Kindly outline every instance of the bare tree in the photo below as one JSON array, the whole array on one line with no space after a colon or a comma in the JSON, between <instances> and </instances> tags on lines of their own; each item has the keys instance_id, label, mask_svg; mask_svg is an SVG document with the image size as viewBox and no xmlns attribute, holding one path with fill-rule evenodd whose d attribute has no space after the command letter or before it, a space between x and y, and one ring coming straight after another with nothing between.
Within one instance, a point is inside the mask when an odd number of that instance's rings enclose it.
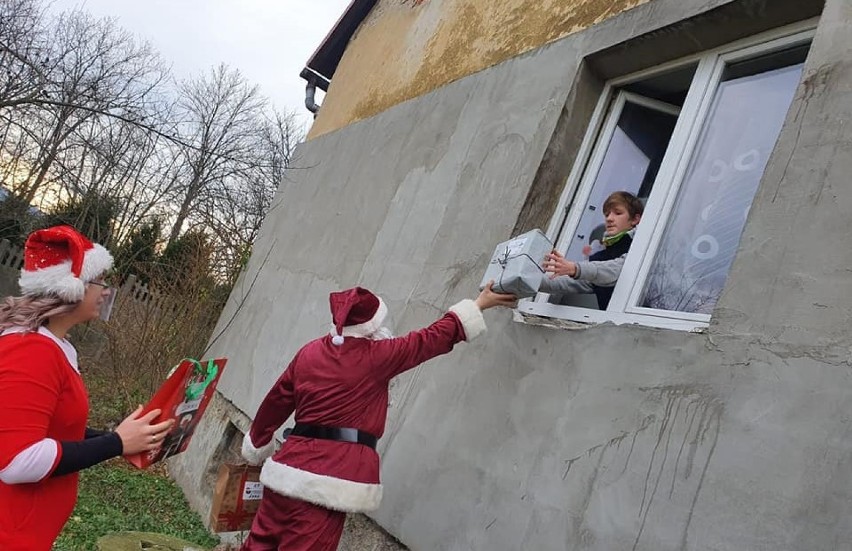
<instances>
[{"instance_id":1,"label":"bare tree","mask_svg":"<svg viewBox=\"0 0 852 551\"><path fill-rule=\"evenodd\" d=\"M203 222L217 237L214 246L215 265L221 273L217 274L221 280L232 282L236 279L248 258L263 221L270 209L275 194L284 177L284 172L291 162L295 146L302 139L302 133L293 113L284 113L273 109L272 113L256 121L257 128L254 135L251 157L245 159L244 167L227 178L213 183L202 197L200 203Z\"/></svg>"},{"instance_id":2,"label":"bare tree","mask_svg":"<svg viewBox=\"0 0 852 551\"><path fill-rule=\"evenodd\" d=\"M15 183L15 193L29 202L46 186L59 180L51 171L61 157L75 154L71 137L86 124L102 124L103 118L99 114L115 114L129 120L146 118L152 110L154 90L161 85L167 74L158 56L147 44L139 43L109 19L95 19L80 10L62 14L50 29L51 39L50 55L57 61L46 75L46 82L41 92L48 100L33 100L26 105L19 103L19 109L6 110L3 114L7 123L18 128L36 143L29 159L30 172Z\"/></svg>"},{"instance_id":3,"label":"bare tree","mask_svg":"<svg viewBox=\"0 0 852 551\"><path fill-rule=\"evenodd\" d=\"M0 70L0 109L21 104L40 97L47 83L47 74L50 69L50 59L47 38L43 25L43 6L36 0L1 0L0 5Z\"/></svg>"},{"instance_id":4,"label":"bare tree","mask_svg":"<svg viewBox=\"0 0 852 551\"><path fill-rule=\"evenodd\" d=\"M164 245L174 244L187 231L209 236L218 283L232 282L245 262L302 133L293 115L267 109L266 99L237 71L222 64L199 76L175 85L157 55L147 44L138 42L109 19L96 19L77 9L50 20L43 15L44 0L0 0L0 184L12 190L24 208L49 191L62 199L61 215L79 217L118 245L157 219L169 227ZM107 204L111 207L108 223L99 206Z\"/></svg>"},{"instance_id":5,"label":"bare tree","mask_svg":"<svg viewBox=\"0 0 852 551\"><path fill-rule=\"evenodd\" d=\"M256 123L266 104L266 100L259 93L258 87L250 85L240 73L221 64L206 75L186 81L180 87L179 108L183 110L184 118L178 129L183 142L195 147L183 147L182 156L186 171L184 183L180 186L178 206L168 241L172 243L177 239L194 210L212 185L238 176L245 170L252 152L253 133L257 128Z\"/></svg>"}]
</instances>

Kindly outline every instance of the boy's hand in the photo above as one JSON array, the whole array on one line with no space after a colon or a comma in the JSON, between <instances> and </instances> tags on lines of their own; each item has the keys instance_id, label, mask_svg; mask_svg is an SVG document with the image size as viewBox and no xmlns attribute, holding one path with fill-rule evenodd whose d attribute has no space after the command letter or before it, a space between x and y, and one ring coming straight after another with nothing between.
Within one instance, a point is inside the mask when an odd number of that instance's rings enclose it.
<instances>
[{"instance_id":1,"label":"boy's hand","mask_svg":"<svg viewBox=\"0 0 852 551\"><path fill-rule=\"evenodd\" d=\"M576 263L565 259L563 255L555 249L545 257L545 261L543 266L546 272L551 274L550 279L560 276L566 276L575 277L577 269Z\"/></svg>"},{"instance_id":2,"label":"boy's hand","mask_svg":"<svg viewBox=\"0 0 852 551\"><path fill-rule=\"evenodd\" d=\"M492 307L499 306L514 308L517 304L517 299L514 295L498 293L492 290L493 283L493 280L488 282L475 301L480 310L485 310Z\"/></svg>"}]
</instances>

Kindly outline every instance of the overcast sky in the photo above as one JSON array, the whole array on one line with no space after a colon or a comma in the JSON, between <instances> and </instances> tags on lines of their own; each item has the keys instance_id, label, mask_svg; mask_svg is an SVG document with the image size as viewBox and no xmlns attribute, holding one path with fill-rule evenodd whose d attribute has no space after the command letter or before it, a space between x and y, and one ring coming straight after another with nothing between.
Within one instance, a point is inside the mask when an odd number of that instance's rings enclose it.
<instances>
[{"instance_id":1,"label":"overcast sky","mask_svg":"<svg viewBox=\"0 0 852 551\"><path fill-rule=\"evenodd\" d=\"M277 107L296 112L306 125L311 119L304 105L305 81L298 76L308 59L349 4L350 0L62 0L53 0L53 10L59 11L81 6L92 14L117 18L119 25L150 42L173 67L173 73L179 78L199 73L222 62L239 70L252 82L260 85L262 93L271 99ZM322 98L319 90L317 102Z\"/></svg>"}]
</instances>

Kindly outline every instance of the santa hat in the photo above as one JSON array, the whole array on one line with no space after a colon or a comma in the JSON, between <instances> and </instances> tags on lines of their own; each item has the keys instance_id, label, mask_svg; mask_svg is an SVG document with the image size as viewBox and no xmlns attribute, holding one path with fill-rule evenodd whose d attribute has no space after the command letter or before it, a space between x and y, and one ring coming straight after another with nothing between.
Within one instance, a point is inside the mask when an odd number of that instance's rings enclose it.
<instances>
[{"instance_id":1,"label":"santa hat","mask_svg":"<svg viewBox=\"0 0 852 551\"><path fill-rule=\"evenodd\" d=\"M343 344L345 336L362 337L368 337L377 331L381 326L387 314L387 308L383 300L368 290L359 287L343 291L331 293L329 298L334 328L332 342L335 345L339 346Z\"/></svg>"},{"instance_id":2,"label":"santa hat","mask_svg":"<svg viewBox=\"0 0 852 551\"><path fill-rule=\"evenodd\" d=\"M25 243L24 264L19 281L19 285L23 294L27 296L37 296L52 295L72 303L82 300L85 293L85 284L106 272L112 267L113 259L111 255L103 246L93 243L73 228L69 226L56 226L32 232Z\"/></svg>"}]
</instances>

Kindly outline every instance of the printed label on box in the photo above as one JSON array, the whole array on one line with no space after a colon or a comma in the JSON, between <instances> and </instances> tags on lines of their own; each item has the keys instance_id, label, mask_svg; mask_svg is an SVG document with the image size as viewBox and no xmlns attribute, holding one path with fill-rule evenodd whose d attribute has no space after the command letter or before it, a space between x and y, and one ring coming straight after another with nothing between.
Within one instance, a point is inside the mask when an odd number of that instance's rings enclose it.
<instances>
[{"instance_id":1,"label":"printed label on box","mask_svg":"<svg viewBox=\"0 0 852 551\"><path fill-rule=\"evenodd\" d=\"M244 487L243 494L243 501L260 500L262 497L262 493L263 485L259 482L255 482L247 481Z\"/></svg>"}]
</instances>

